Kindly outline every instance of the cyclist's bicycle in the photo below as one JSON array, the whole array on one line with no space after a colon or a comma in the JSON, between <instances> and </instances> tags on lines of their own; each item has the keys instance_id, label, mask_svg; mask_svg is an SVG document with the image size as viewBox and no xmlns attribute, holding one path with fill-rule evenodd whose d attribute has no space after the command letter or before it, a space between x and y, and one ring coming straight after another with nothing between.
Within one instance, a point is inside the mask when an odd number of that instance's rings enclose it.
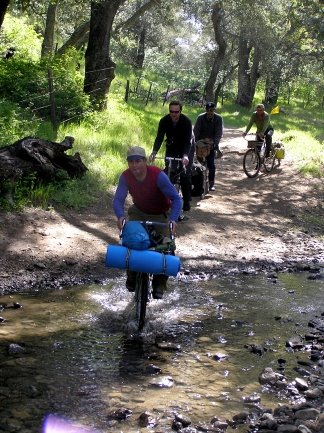
<instances>
[{"instance_id":1,"label":"cyclist's bicycle","mask_svg":"<svg viewBox=\"0 0 324 433\"><path fill-rule=\"evenodd\" d=\"M164 159L165 163L165 172L175 187L178 193L180 193L180 177L181 173L186 173L186 168L182 163L182 158L176 157L169 157L165 156L167 157L156 157L156 159ZM182 210L181 213L179 217L179 221L182 221L184 218L184 214Z\"/></svg>"},{"instance_id":2,"label":"cyclist's bicycle","mask_svg":"<svg viewBox=\"0 0 324 433\"><path fill-rule=\"evenodd\" d=\"M174 255L175 247L175 237L173 234L173 230L172 223L168 223L148 221L138 221L144 226L148 232L153 245L156 245L149 249L164 254L169 254ZM136 272L135 291L134 297L136 306L136 322L139 331L142 331L145 324L147 305L152 296L152 291L151 282L153 274L142 272ZM157 233L155 227L169 227L169 238L166 238ZM123 228L120 233L120 237L122 237Z\"/></svg>"},{"instance_id":3,"label":"cyclist's bicycle","mask_svg":"<svg viewBox=\"0 0 324 433\"><path fill-rule=\"evenodd\" d=\"M246 139L248 142L248 149L245 153L243 159L243 169L245 173L249 178L253 178L257 176L262 168L262 166L267 173L271 172L274 167L275 163L276 155L276 150L273 144L272 145L268 156L266 156L266 145L265 138L261 141L256 140L256 136L253 135L253 141L250 136Z\"/></svg>"},{"instance_id":4,"label":"cyclist's bicycle","mask_svg":"<svg viewBox=\"0 0 324 433\"><path fill-rule=\"evenodd\" d=\"M205 198L209 191L209 172L207 164L207 158L209 155L212 148L212 140L211 140L207 138L206 139L198 140L196 143L196 157L198 162L201 166L203 177L202 194L201 192L200 198L203 199Z\"/></svg>"}]
</instances>

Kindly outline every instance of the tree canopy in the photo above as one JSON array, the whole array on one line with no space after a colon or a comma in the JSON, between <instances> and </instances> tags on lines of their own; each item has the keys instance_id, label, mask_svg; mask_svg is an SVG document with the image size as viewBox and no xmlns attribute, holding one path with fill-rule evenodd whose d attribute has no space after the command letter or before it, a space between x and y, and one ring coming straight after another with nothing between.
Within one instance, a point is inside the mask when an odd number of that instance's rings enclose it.
<instances>
[{"instance_id":1,"label":"tree canopy","mask_svg":"<svg viewBox=\"0 0 324 433\"><path fill-rule=\"evenodd\" d=\"M323 6L321 1L293 0L286 2L278 0L269 0L266 9L250 0L206 1L190 0L120 0L112 2L108 0L87 1L83 0L14 0L1 2L0 11L0 26L7 13L18 19L24 19L34 30L42 45L38 61L48 67L62 62L58 58L67 60L66 53L74 53L73 58L78 67L78 76L83 78L83 92L95 109L103 109L115 74L116 63L130 64L137 71L152 71L161 75L175 88L198 88L202 98L217 102L220 92L230 90L238 104L247 107L251 106L257 89L263 91L263 101L270 107L276 104L280 95L296 92L302 87L312 94L320 95L318 103L323 104L323 28L322 24ZM2 24L0 36L0 46L3 52L20 40L17 36L7 31ZM20 47L15 47L15 59L22 60Z\"/></svg>"}]
</instances>

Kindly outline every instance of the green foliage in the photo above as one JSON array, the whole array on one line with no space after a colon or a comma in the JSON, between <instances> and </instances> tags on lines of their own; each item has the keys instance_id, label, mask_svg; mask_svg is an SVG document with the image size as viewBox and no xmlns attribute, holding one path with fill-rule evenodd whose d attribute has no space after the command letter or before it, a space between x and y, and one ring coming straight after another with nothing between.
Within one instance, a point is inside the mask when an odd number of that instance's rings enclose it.
<instances>
[{"instance_id":1,"label":"green foliage","mask_svg":"<svg viewBox=\"0 0 324 433\"><path fill-rule=\"evenodd\" d=\"M34 118L29 110L24 110L16 104L9 102L5 100L0 100L0 148L9 144L11 144L21 138L28 136L33 136L39 125L41 121Z\"/></svg>"},{"instance_id":2,"label":"green foliage","mask_svg":"<svg viewBox=\"0 0 324 433\"><path fill-rule=\"evenodd\" d=\"M79 152L89 171L82 179L67 179L65 173L49 185L38 183L33 175L14 184L1 183L0 207L31 206L80 207L87 206L105 191L113 189L121 172L125 169L125 154L129 145L142 145L149 154L152 148L159 120L168 110L168 104L163 105L163 96L169 85L171 89L188 88L197 85L201 93L214 59L215 49L210 18L210 6L202 2L194 2L199 11L195 18L193 2L187 2L189 16L191 6L193 15L186 22L183 14L168 14L168 26L163 26L151 17L149 38L152 44L146 50L144 69L136 70L130 66L137 46L129 33L120 33L119 41L112 41L114 59L117 63L116 77L111 84L107 110L101 113L91 112L88 97L83 94L83 60L78 52L72 49L63 55L40 60L41 38L25 20L13 18L7 14L3 31L0 37L0 47L2 51L13 45L17 48L14 56L8 60L0 59L0 90L2 99L0 103L0 147L29 135L60 142L67 135L75 137L74 148L69 153ZM297 79L295 73L287 82L290 100L286 97L279 102L281 113L271 118L275 129L275 139L285 142L286 152L298 162L301 171L309 175L323 176L323 109L320 105L323 98L323 78L318 69L303 65L305 74ZM244 129L252 111L233 104L237 85L236 78L230 75L227 79L224 105L218 104L217 111L223 116L225 127ZM48 72L50 68L53 74L54 93L59 124L57 136L49 121ZM203 109L196 102L187 100L182 111L194 122L197 116ZM220 77L230 70L233 53L229 55ZM229 20L235 33L241 20L241 12L235 16L238 22ZM227 12L232 10L237 13L237 2L226 2ZM129 103L124 102L126 83L128 79L130 83ZM260 83L257 103L261 101L265 83ZM147 97L150 86L152 94L147 105ZM127 58L127 64L120 61ZM253 9L254 3L248 2Z\"/></svg>"},{"instance_id":3,"label":"green foliage","mask_svg":"<svg viewBox=\"0 0 324 433\"><path fill-rule=\"evenodd\" d=\"M89 97L83 93L83 75L80 71L80 54L74 49L70 49L66 54L43 60L39 58L40 46L37 50L31 48L39 45L39 37L25 22L23 18L17 19L6 15L6 23L0 45L4 49L9 46L18 47L13 57L7 60L0 61L0 93L2 97L15 103L22 108L27 109L39 118L49 119L51 112L51 104L49 90L49 71L52 70L53 82L53 96L55 103L56 116L58 121L66 121L81 115L90 109ZM26 32L26 39L21 38L21 34ZM19 21L21 28L16 28Z\"/></svg>"}]
</instances>

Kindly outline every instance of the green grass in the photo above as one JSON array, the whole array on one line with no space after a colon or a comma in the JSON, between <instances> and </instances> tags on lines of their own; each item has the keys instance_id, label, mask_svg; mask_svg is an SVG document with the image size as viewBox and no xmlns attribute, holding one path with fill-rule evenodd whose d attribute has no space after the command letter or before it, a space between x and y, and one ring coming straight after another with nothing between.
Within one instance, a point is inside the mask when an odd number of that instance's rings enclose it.
<instances>
[{"instance_id":1,"label":"green grass","mask_svg":"<svg viewBox=\"0 0 324 433\"><path fill-rule=\"evenodd\" d=\"M73 154L79 152L84 163L89 170L82 180L66 180L62 183L47 185L34 186L26 194L26 185L23 186L24 194L16 194L22 206L35 205L44 207L53 205L58 206L80 208L89 205L105 191L113 191L120 174L126 167L125 156L127 148L132 145L142 145L149 155L153 146L159 119L168 112L168 104L163 105L162 100L145 105L143 101L136 99L131 99L128 104L124 102L120 92L110 94L107 110L101 113L92 113L77 122L65 123L59 126L56 137L49 122L40 122L22 112L15 106L4 102L0 103L1 129L3 138L1 145L9 144L27 135L60 142L68 135L75 138L73 149L67 153ZM297 106L286 107L280 104L282 112L271 117L275 130L274 141L283 141L287 152L305 176L323 177L324 160L323 137L323 113L306 111ZM217 112L223 116L224 124L226 128L237 128L243 131L251 114L251 110L245 109L227 101L223 106L217 108ZM193 122L203 109L198 106L184 105L183 113L189 116ZM10 121L10 129L6 128L6 119ZM2 200L0 206L5 207ZM163 155L163 149L159 152ZM18 184L17 189L22 188Z\"/></svg>"}]
</instances>

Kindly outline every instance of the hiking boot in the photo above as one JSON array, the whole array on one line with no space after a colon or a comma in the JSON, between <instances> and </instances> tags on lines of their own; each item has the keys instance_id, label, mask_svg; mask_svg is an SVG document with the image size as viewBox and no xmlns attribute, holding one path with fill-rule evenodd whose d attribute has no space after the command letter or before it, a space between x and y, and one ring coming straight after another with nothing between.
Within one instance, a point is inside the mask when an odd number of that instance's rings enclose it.
<instances>
[{"instance_id":1,"label":"hiking boot","mask_svg":"<svg viewBox=\"0 0 324 433\"><path fill-rule=\"evenodd\" d=\"M135 291L136 279L136 272L131 271L127 271L126 287L129 292L133 292Z\"/></svg>"},{"instance_id":2,"label":"hiking boot","mask_svg":"<svg viewBox=\"0 0 324 433\"><path fill-rule=\"evenodd\" d=\"M168 277L164 275L154 275L153 277L152 284L153 292L152 294L154 299L161 299L163 298L163 294L164 292L167 288L166 284Z\"/></svg>"}]
</instances>

